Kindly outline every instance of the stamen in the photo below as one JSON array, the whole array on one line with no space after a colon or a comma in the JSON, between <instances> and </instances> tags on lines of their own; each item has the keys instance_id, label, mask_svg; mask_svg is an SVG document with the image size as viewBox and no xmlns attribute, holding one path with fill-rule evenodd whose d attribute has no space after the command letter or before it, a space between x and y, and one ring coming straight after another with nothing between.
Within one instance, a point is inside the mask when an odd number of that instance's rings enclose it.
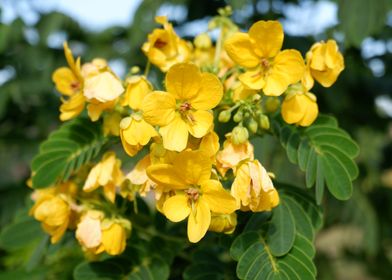
<instances>
[{"instance_id":1,"label":"stamen","mask_svg":"<svg viewBox=\"0 0 392 280\"><path fill-rule=\"evenodd\" d=\"M160 39L157 39L154 44L154 48L155 47L160 49L166 46L167 44L168 43Z\"/></svg>"}]
</instances>

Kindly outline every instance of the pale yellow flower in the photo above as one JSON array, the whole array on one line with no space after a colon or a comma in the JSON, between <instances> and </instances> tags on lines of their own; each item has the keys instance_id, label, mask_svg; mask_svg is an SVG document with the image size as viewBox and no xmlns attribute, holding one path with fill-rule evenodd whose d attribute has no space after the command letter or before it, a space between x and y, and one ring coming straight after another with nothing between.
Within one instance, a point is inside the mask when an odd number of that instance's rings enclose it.
<instances>
[{"instance_id":1,"label":"pale yellow flower","mask_svg":"<svg viewBox=\"0 0 392 280\"><path fill-rule=\"evenodd\" d=\"M241 207L241 210L250 210L254 212L265 211L270 211L271 209L279 204L279 196L265 168L260 164L258 160L254 160L245 162L238 167L235 174L235 178L231 188L231 193L236 199L238 207Z\"/></svg>"},{"instance_id":2,"label":"pale yellow flower","mask_svg":"<svg viewBox=\"0 0 392 280\"><path fill-rule=\"evenodd\" d=\"M109 201L114 202L116 193L116 186L120 186L123 180L123 174L120 168L121 166L121 161L115 157L114 152L107 152L103 157L101 161L92 168L89 174L83 187L83 191L90 192L95 190L99 187L102 186L105 195Z\"/></svg>"},{"instance_id":3,"label":"pale yellow flower","mask_svg":"<svg viewBox=\"0 0 392 280\"><path fill-rule=\"evenodd\" d=\"M233 169L234 172L236 168L243 160L254 160L254 148L252 144L248 141L238 145L234 144L231 138L231 134L228 134L226 139L223 145L223 150L219 151L216 157L217 163L217 168L220 173L224 176L229 169Z\"/></svg>"}]
</instances>

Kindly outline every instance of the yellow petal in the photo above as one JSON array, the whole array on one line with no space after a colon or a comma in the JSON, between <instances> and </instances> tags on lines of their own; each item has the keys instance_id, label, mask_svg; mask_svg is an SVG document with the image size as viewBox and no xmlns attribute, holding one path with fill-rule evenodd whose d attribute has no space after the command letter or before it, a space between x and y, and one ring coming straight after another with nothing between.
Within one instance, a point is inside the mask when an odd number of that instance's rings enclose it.
<instances>
[{"instance_id":1,"label":"yellow petal","mask_svg":"<svg viewBox=\"0 0 392 280\"><path fill-rule=\"evenodd\" d=\"M54 197L50 199L43 202L35 209L34 214L34 218L48 225L53 226L59 226L67 222L69 218L70 210L69 206L64 200L59 197Z\"/></svg>"},{"instance_id":2,"label":"yellow petal","mask_svg":"<svg viewBox=\"0 0 392 280\"><path fill-rule=\"evenodd\" d=\"M145 145L149 142L152 137L154 137L158 136L158 134L154 127L149 124L141 118L139 120L131 117L131 120L129 126L125 129L121 129L121 133L123 134L123 137L126 142L131 145Z\"/></svg>"},{"instance_id":3,"label":"yellow petal","mask_svg":"<svg viewBox=\"0 0 392 280\"><path fill-rule=\"evenodd\" d=\"M239 76L239 79L244 85L250 89L254 90L258 90L262 89L265 85L265 79L260 67L256 67L255 69L249 70Z\"/></svg>"},{"instance_id":4,"label":"yellow petal","mask_svg":"<svg viewBox=\"0 0 392 280\"><path fill-rule=\"evenodd\" d=\"M266 83L263 89L265 95L272 96L279 96L286 90L289 85L300 81L304 74L305 68L304 62L302 56L298 51L294 50L286 50L281 52L276 56L269 74L266 79Z\"/></svg>"},{"instance_id":5,"label":"yellow petal","mask_svg":"<svg viewBox=\"0 0 392 280\"><path fill-rule=\"evenodd\" d=\"M213 123L213 117L212 113L208 112L209 111L197 110L199 111L191 112L193 121L191 122L186 122L186 124L187 128L192 135L197 138L200 138L206 135L210 129Z\"/></svg>"},{"instance_id":6,"label":"yellow petal","mask_svg":"<svg viewBox=\"0 0 392 280\"><path fill-rule=\"evenodd\" d=\"M117 78L111 73L106 71L93 76L86 79L84 85L84 94L86 98L91 99L95 99L101 102L106 102L114 100L121 95L124 91L121 81Z\"/></svg>"},{"instance_id":7,"label":"yellow petal","mask_svg":"<svg viewBox=\"0 0 392 280\"><path fill-rule=\"evenodd\" d=\"M177 151L179 152L185 149L188 139L188 125L184 121L179 114L176 114L174 118L169 124L160 128L159 132L162 137L164 148L173 151Z\"/></svg>"},{"instance_id":8,"label":"yellow petal","mask_svg":"<svg viewBox=\"0 0 392 280\"><path fill-rule=\"evenodd\" d=\"M230 193L224 189L219 181L215 180L210 180L203 182L201 186L203 198L207 203L211 211L215 213L225 214L229 214L233 212L237 209L236 201L234 197L230 195Z\"/></svg>"},{"instance_id":9,"label":"yellow petal","mask_svg":"<svg viewBox=\"0 0 392 280\"><path fill-rule=\"evenodd\" d=\"M99 163L93 167L90 171L83 187L83 190L87 192L90 192L98 188L99 186L98 178L101 171L102 165Z\"/></svg>"},{"instance_id":10,"label":"yellow petal","mask_svg":"<svg viewBox=\"0 0 392 280\"><path fill-rule=\"evenodd\" d=\"M187 187L182 175L182 170L177 170L173 165L169 164L155 164L148 167L146 171L149 178L156 183L164 186L171 189L183 189Z\"/></svg>"},{"instance_id":11,"label":"yellow petal","mask_svg":"<svg viewBox=\"0 0 392 280\"><path fill-rule=\"evenodd\" d=\"M125 250L126 244L126 231L124 227L117 223L113 223L109 228L103 230L102 233L102 243L104 247L106 252L110 255L116 255L120 254Z\"/></svg>"},{"instance_id":12,"label":"yellow petal","mask_svg":"<svg viewBox=\"0 0 392 280\"><path fill-rule=\"evenodd\" d=\"M81 90L80 85L80 84L77 78L73 73L70 68L65 67L61 67L56 70L52 75L52 79L56 86L56 89L61 93L65 95L70 96L75 93Z\"/></svg>"},{"instance_id":13,"label":"yellow petal","mask_svg":"<svg viewBox=\"0 0 392 280\"><path fill-rule=\"evenodd\" d=\"M111 202L113 203L115 202L116 192L116 188L115 184L111 183L107 184L103 187L104 194L107 199Z\"/></svg>"},{"instance_id":14,"label":"yellow petal","mask_svg":"<svg viewBox=\"0 0 392 280\"><path fill-rule=\"evenodd\" d=\"M168 219L173 222L179 222L183 220L187 217L189 216L191 209L188 202L188 197L184 194L177 194L165 200L163 207L163 212Z\"/></svg>"},{"instance_id":15,"label":"yellow petal","mask_svg":"<svg viewBox=\"0 0 392 280\"><path fill-rule=\"evenodd\" d=\"M208 205L203 198L199 198L195 205L195 209L190 214L188 220L188 225L187 229L189 242L196 243L203 238L207 231L209 227L211 220L211 213Z\"/></svg>"},{"instance_id":16,"label":"yellow petal","mask_svg":"<svg viewBox=\"0 0 392 280\"><path fill-rule=\"evenodd\" d=\"M166 84L166 88L169 93L174 95L176 99L184 100L188 100L196 95L200 87L202 77L199 68L195 65L191 63L180 63L171 67L167 73L165 82Z\"/></svg>"},{"instance_id":17,"label":"yellow petal","mask_svg":"<svg viewBox=\"0 0 392 280\"><path fill-rule=\"evenodd\" d=\"M138 162L130 173L129 173L125 176L132 182L130 183L137 185L141 185L145 183L148 179L147 175L146 170L150 165L151 164L150 155L148 154L139 161Z\"/></svg>"},{"instance_id":18,"label":"yellow petal","mask_svg":"<svg viewBox=\"0 0 392 280\"><path fill-rule=\"evenodd\" d=\"M190 99L190 103L193 108L197 110L208 110L213 108L217 106L221 100L223 95L223 86L218 78L214 75L210 73L203 73L201 76L201 86L196 96Z\"/></svg>"},{"instance_id":19,"label":"yellow petal","mask_svg":"<svg viewBox=\"0 0 392 280\"><path fill-rule=\"evenodd\" d=\"M211 175L211 171L212 165L210 158L202 151L184 151L177 155L174 160L173 165L174 169L178 171L181 176L184 183L188 185L198 185L203 182L209 179Z\"/></svg>"},{"instance_id":20,"label":"yellow petal","mask_svg":"<svg viewBox=\"0 0 392 280\"><path fill-rule=\"evenodd\" d=\"M249 30L249 36L254 42L255 52L258 56L266 58L276 56L282 47L284 36L282 25L277 21L259 21L254 23Z\"/></svg>"},{"instance_id":21,"label":"yellow petal","mask_svg":"<svg viewBox=\"0 0 392 280\"><path fill-rule=\"evenodd\" d=\"M285 98L282 104L281 113L283 118L286 123L291 124L297 123L303 118L305 114L306 106L304 103L305 100L303 94L296 94L290 98Z\"/></svg>"},{"instance_id":22,"label":"yellow petal","mask_svg":"<svg viewBox=\"0 0 392 280\"><path fill-rule=\"evenodd\" d=\"M113 152L109 152L104 155L103 159L100 163L101 167L97 180L99 184L99 185L103 186L107 184L111 181L113 180L112 174L116 163L116 158L114 153Z\"/></svg>"},{"instance_id":23,"label":"yellow petal","mask_svg":"<svg viewBox=\"0 0 392 280\"><path fill-rule=\"evenodd\" d=\"M82 218L82 219L80 223L78 223L77 228L75 233L76 237L83 247L88 248L94 248L100 245L102 236L100 224L100 220L92 217L88 215L87 215Z\"/></svg>"},{"instance_id":24,"label":"yellow petal","mask_svg":"<svg viewBox=\"0 0 392 280\"><path fill-rule=\"evenodd\" d=\"M149 123L153 125L164 126L170 123L174 119L175 115L176 101L173 96L166 92L158 91L154 91L154 92L147 94L142 103L143 118Z\"/></svg>"},{"instance_id":25,"label":"yellow petal","mask_svg":"<svg viewBox=\"0 0 392 280\"><path fill-rule=\"evenodd\" d=\"M127 80L128 83L126 91L124 98L122 102L122 106L128 105L130 107L134 110L140 110L142 105L142 102L145 96L152 91L153 88L149 81L143 76L134 76Z\"/></svg>"},{"instance_id":26,"label":"yellow petal","mask_svg":"<svg viewBox=\"0 0 392 280\"><path fill-rule=\"evenodd\" d=\"M251 179L250 177L248 164L244 163L237 169L233 183L231 188L231 192L232 196L236 198L238 208L241 205L247 206L250 202L251 197L250 196L250 189Z\"/></svg>"},{"instance_id":27,"label":"yellow petal","mask_svg":"<svg viewBox=\"0 0 392 280\"><path fill-rule=\"evenodd\" d=\"M65 101L63 99L63 103L60 107L60 112L61 112L60 116L60 120L63 121L69 120L76 117L77 116L83 111L85 103L85 98L82 93L77 93L70 97L71 98Z\"/></svg>"},{"instance_id":28,"label":"yellow petal","mask_svg":"<svg viewBox=\"0 0 392 280\"><path fill-rule=\"evenodd\" d=\"M217 134L213 131L212 131L203 137L200 143L199 149L205 152L206 152L207 155L211 157L215 155L219 150L220 145L219 144L219 138Z\"/></svg>"},{"instance_id":29,"label":"yellow petal","mask_svg":"<svg viewBox=\"0 0 392 280\"><path fill-rule=\"evenodd\" d=\"M254 53L252 44L249 35L245 33L235 33L225 41L224 47L227 53L232 60L241 66L248 68L253 68L260 64L260 58Z\"/></svg>"},{"instance_id":30,"label":"yellow petal","mask_svg":"<svg viewBox=\"0 0 392 280\"><path fill-rule=\"evenodd\" d=\"M314 122L318 115L318 107L317 103L306 96L307 100L306 113L302 119L299 123L300 126L304 126L305 127L310 125Z\"/></svg>"}]
</instances>

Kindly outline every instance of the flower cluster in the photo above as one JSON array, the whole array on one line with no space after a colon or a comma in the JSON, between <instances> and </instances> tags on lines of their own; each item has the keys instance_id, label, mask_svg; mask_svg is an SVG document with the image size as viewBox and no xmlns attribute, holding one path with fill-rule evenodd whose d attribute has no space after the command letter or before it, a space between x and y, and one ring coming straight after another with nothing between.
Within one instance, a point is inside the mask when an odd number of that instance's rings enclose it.
<instances>
[{"instance_id":1,"label":"flower cluster","mask_svg":"<svg viewBox=\"0 0 392 280\"><path fill-rule=\"evenodd\" d=\"M118 152L108 151L95 163L88 164L66 182L35 192L33 198L35 202L30 214L42 223L43 229L52 236L52 243L58 242L67 229L75 230L76 238L86 253L95 255L105 252L114 256L123 252L132 227L132 221L118 205L119 201L134 201L137 196L144 197L171 222L179 222L187 219L187 234L190 242L198 242L210 231L230 234L235 230L237 222L236 211L269 211L279 204L279 196L267 171L255 157L251 137L270 132L270 119L280 114L285 122L301 126L310 126L319 114L315 95L310 92L315 80L325 87L331 86L344 68L344 61L334 40L314 44L304 58L298 50L282 50L284 35L282 25L277 21L259 21L253 24L248 32L240 32L237 26L224 14L211 20L210 28L221 28L215 45L208 33L199 34L192 43L180 38L166 18L160 16L155 19L162 27L152 31L141 48L148 60L145 74L140 74L134 67L123 81L112 71L105 60L99 58L81 65L81 58L75 59L68 45L64 44L65 56L69 66L57 69L53 74L53 81L61 94L60 119L66 121L87 113L92 122L101 121L104 135L121 143L127 157L144 154L131 170L124 170ZM148 71L152 64L165 74L163 83L149 78Z\"/></svg>"}]
</instances>

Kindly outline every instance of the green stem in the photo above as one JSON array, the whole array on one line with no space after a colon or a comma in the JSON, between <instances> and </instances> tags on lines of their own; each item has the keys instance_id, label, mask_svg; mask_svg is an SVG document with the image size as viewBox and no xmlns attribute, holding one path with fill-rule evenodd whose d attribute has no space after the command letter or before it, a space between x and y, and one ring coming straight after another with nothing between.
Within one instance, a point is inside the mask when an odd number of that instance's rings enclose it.
<instances>
[{"instance_id":1,"label":"green stem","mask_svg":"<svg viewBox=\"0 0 392 280\"><path fill-rule=\"evenodd\" d=\"M218 38L215 51L214 62L214 68L218 69L219 67L219 63L221 55L222 46L223 34L223 29L221 26L220 31L220 33Z\"/></svg>"},{"instance_id":2,"label":"green stem","mask_svg":"<svg viewBox=\"0 0 392 280\"><path fill-rule=\"evenodd\" d=\"M148 60L144 73L144 76L147 78L150 71L151 65L150 61Z\"/></svg>"}]
</instances>

